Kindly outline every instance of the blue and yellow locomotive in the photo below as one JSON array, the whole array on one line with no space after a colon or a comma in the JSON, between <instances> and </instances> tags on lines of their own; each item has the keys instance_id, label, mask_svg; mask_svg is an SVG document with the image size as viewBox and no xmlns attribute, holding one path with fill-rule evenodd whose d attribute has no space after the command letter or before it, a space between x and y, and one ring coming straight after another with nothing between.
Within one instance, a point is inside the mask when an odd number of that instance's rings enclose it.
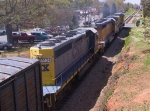
<instances>
[{"instance_id":1,"label":"blue and yellow locomotive","mask_svg":"<svg viewBox=\"0 0 150 111\"><path fill-rule=\"evenodd\" d=\"M55 38L55 39L61 41L59 42L53 41L50 39L46 41L40 43L30 49L30 54L31 58L37 58L41 61L42 67L42 78L43 90L44 96L49 97L50 97L46 99L50 102L50 98L52 98L52 93L53 95L54 101L56 101L62 97L62 93L75 79L75 78L79 78L81 75L78 73L82 72L83 68L86 63L94 54L97 49L95 46L98 46L98 37L96 29L92 28L79 28L74 30L73 30L66 33Z\"/></svg>"},{"instance_id":2,"label":"blue and yellow locomotive","mask_svg":"<svg viewBox=\"0 0 150 111\"><path fill-rule=\"evenodd\" d=\"M112 41L122 28L124 24L124 15L121 13L116 13L116 14L96 21L95 23L95 27L87 27L79 28L72 30L69 31L52 39L47 40L43 42L38 43L36 46L30 48L30 57L39 59L41 61L42 71L42 77L43 93L45 104L45 109L49 110L50 109L55 109L55 105L57 101L61 99L65 94L66 91L70 88L72 83L81 77L84 73L91 65L93 63L100 52L103 52L107 45L112 42Z\"/></svg>"}]
</instances>

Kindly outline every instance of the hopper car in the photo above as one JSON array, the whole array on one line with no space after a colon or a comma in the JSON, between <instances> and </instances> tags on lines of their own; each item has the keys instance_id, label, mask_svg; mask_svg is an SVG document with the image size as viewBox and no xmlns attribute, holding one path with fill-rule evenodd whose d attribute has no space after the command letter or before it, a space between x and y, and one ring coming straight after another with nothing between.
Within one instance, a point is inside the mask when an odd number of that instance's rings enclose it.
<instances>
[{"instance_id":1,"label":"hopper car","mask_svg":"<svg viewBox=\"0 0 150 111\"><path fill-rule=\"evenodd\" d=\"M1 58L0 61L0 111L42 111L43 109L43 101L41 75L41 65L39 61L35 59L22 58L18 57L10 57L8 58Z\"/></svg>"},{"instance_id":2,"label":"hopper car","mask_svg":"<svg viewBox=\"0 0 150 111\"><path fill-rule=\"evenodd\" d=\"M79 80L96 60L99 54L103 53L109 44L113 41L124 25L124 15L121 13L117 13L113 15L96 21L94 27L82 27L71 30L52 39L49 39L45 41L41 42L34 46L30 48L30 59L25 58L13 57L4 58L0 59L0 110L3 111L21 111L19 110L28 111L52 111L56 109L56 105L67 93L74 83Z\"/></svg>"}]
</instances>

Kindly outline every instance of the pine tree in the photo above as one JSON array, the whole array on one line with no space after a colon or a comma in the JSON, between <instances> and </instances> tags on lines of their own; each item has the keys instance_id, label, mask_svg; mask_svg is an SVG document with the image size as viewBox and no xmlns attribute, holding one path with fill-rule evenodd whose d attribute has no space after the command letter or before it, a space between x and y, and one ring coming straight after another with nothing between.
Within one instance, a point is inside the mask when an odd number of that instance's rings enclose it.
<instances>
[{"instance_id":1,"label":"pine tree","mask_svg":"<svg viewBox=\"0 0 150 111\"><path fill-rule=\"evenodd\" d=\"M146 42L148 42L150 38L150 0L144 1L142 0L141 3L143 7L143 13L145 20L144 18L144 22L145 30L144 35Z\"/></svg>"},{"instance_id":2,"label":"pine tree","mask_svg":"<svg viewBox=\"0 0 150 111\"><path fill-rule=\"evenodd\" d=\"M144 14L146 17L150 17L150 0L148 0L147 2L146 0L145 7L145 14Z\"/></svg>"},{"instance_id":3,"label":"pine tree","mask_svg":"<svg viewBox=\"0 0 150 111\"><path fill-rule=\"evenodd\" d=\"M108 4L106 3L105 2L103 9L103 16L104 18L110 15L110 9Z\"/></svg>"},{"instance_id":4,"label":"pine tree","mask_svg":"<svg viewBox=\"0 0 150 111\"><path fill-rule=\"evenodd\" d=\"M112 5L111 15L112 14L113 14L117 12L116 6L114 2Z\"/></svg>"}]
</instances>

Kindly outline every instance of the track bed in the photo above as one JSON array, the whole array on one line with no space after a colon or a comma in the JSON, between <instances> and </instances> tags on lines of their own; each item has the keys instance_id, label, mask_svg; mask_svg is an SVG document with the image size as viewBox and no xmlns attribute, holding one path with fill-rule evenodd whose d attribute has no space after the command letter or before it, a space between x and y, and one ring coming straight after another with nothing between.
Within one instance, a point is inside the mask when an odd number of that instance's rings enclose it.
<instances>
[{"instance_id":1,"label":"track bed","mask_svg":"<svg viewBox=\"0 0 150 111\"><path fill-rule=\"evenodd\" d=\"M107 82L112 73L111 74L112 69L115 64L116 60L115 61L115 56L120 53L121 50L124 45L125 41L124 41L126 36L127 37L130 30L131 29L123 29L118 36L109 47L105 53L100 58L91 70L89 71L87 75L82 82L76 89L69 99L67 101L63 106L64 107L60 110L63 111L89 111L95 104L99 95L100 95L101 90L107 85Z\"/></svg>"}]
</instances>

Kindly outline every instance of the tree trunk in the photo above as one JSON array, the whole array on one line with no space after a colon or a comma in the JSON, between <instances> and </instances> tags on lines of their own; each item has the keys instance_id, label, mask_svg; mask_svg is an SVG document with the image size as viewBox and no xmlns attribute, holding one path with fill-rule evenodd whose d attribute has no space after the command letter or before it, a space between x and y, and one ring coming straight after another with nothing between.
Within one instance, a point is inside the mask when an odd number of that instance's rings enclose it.
<instances>
[{"instance_id":1,"label":"tree trunk","mask_svg":"<svg viewBox=\"0 0 150 111\"><path fill-rule=\"evenodd\" d=\"M7 42L13 44L12 33L12 25L11 24L7 24L6 27L6 32L7 38Z\"/></svg>"}]
</instances>

